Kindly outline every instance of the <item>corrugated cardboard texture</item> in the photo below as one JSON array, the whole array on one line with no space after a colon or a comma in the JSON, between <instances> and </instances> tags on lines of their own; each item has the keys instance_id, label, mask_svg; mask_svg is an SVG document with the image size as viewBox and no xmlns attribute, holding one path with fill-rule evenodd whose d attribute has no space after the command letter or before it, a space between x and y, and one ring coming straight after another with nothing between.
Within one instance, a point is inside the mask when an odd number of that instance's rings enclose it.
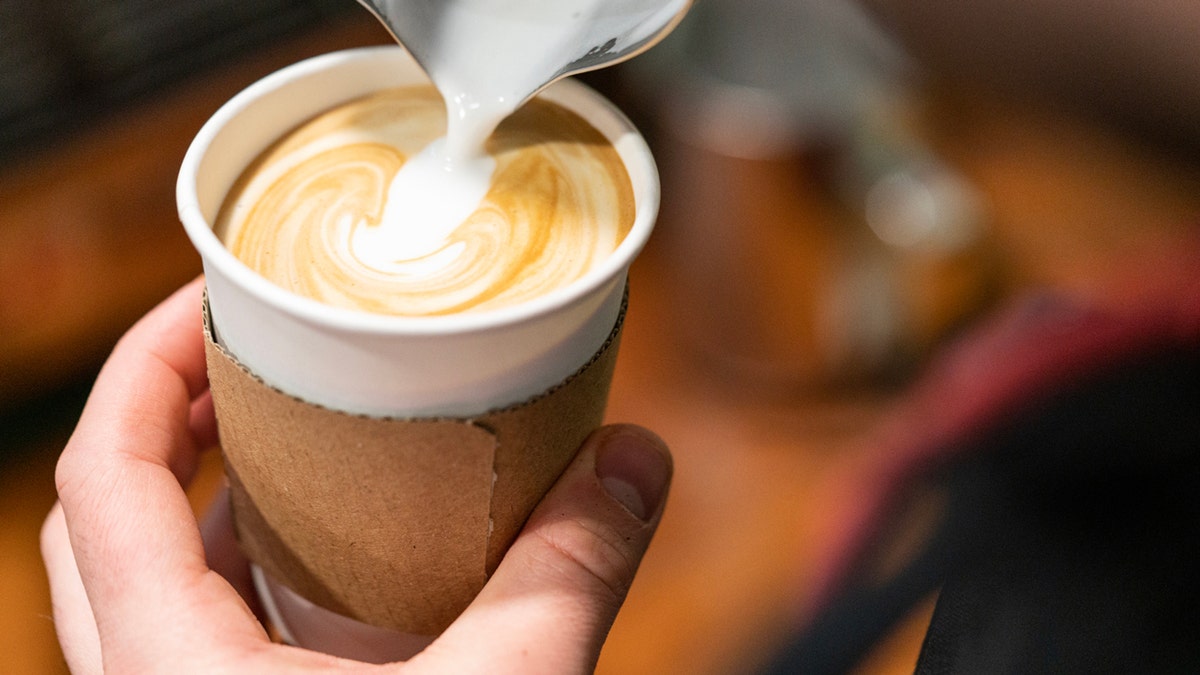
<instances>
[{"instance_id":1,"label":"corrugated cardboard texture","mask_svg":"<svg viewBox=\"0 0 1200 675\"><path fill-rule=\"evenodd\" d=\"M206 303L205 320L208 369L239 539L247 556L271 576L322 607L371 624L410 633L435 635L445 628L477 594L538 502L572 459L585 437L602 423L625 308L606 344L577 373L542 395L515 406L469 419L402 419L365 417L334 411L296 399L263 383L213 340Z\"/></svg>"}]
</instances>

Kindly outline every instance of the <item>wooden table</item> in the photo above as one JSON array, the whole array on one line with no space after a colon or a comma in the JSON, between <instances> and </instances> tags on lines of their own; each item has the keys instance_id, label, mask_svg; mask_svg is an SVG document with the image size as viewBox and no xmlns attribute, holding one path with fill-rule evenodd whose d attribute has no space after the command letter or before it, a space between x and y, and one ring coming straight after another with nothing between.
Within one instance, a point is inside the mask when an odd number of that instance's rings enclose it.
<instances>
[{"instance_id":1,"label":"wooden table","mask_svg":"<svg viewBox=\"0 0 1200 675\"><path fill-rule=\"evenodd\" d=\"M837 478L873 456L870 432L903 391L862 389L831 395L778 395L723 377L679 343L681 336L662 320L677 307L664 278L665 250L655 241L633 269L634 294L610 407L610 419L640 423L658 431L675 450L677 474L664 521L601 659L600 673L745 673L763 660L810 607L813 569L829 536L827 514L843 505ZM154 303L200 270L174 214L173 185L179 160L196 129L218 105L247 83L306 54L387 39L372 22L351 20L194 81L0 172L0 408L19 438L6 437L0 483L0 662L8 673L62 673L35 536L53 497L52 465L77 412L80 394L44 397L88 376L119 334ZM1033 286L1060 287L1102 298L1119 298L1121 292L1104 273L1132 248L1170 247L1200 216L1200 166L1052 111L1002 103L983 94L947 88L927 97L917 116L919 129L944 158L971 179L987 199L992 248L1003 263L1000 284L1005 293ZM861 665L861 673L911 672L931 602L919 605ZM219 479L219 459L212 454L193 493L200 506Z\"/></svg>"}]
</instances>

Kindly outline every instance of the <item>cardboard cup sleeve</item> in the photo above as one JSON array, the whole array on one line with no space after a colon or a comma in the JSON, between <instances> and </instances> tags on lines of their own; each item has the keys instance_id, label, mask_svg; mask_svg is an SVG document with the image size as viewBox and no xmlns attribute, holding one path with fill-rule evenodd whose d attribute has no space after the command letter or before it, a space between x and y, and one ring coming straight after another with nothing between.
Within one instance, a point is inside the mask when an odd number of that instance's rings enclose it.
<instances>
[{"instance_id":1,"label":"cardboard cup sleeve","mask_svg":"<svg viewBox=\"0 0 1200 675\"><path fill-rule=\"evenodd\" d=\"M585 437L602 423L625 312L625 302L610 336L593 358L567 379L532 399L475 417L404 419L352 415L308 403L268 386L214 340L206 298L204 307L206 348L211 387L239 542L247 556L270 576L320 607L369 624L417 635L437 635L475 598L534 508L575 455Z\"/></svg>"}]
</instances>

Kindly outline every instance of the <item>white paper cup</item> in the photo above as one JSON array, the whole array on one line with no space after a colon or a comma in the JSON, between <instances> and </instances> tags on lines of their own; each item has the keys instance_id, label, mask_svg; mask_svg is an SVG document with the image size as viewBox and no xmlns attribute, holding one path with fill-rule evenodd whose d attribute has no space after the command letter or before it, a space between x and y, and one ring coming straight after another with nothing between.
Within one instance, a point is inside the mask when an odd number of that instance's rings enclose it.
<instances>
[{"instance_id":1,"label":"white paper cup","mask_svg":"<svg viewBox=\"0 0 1200 675\"><path fill-rule=\"evenodd\" d=\"M659 187L654 161L642 137L615 107L583 84L568 80L554 84L541 95L578 113L613 143L631 178L636 206L635 224L607 262L570 285L523 304L480 313L432 317L389 317L327 306L276 287L234 257L213 234L212 224L225 196L244 168L272 142L296 125L337 104L383 88L428 82L416 63L400 47L371 47L327 54L292 65L261 80L230 100L199 131L184 159L177 187L178 208L185 230L202 257L215 331L224 347L269 384L305 400L349 413L398 416L469 415L523 400L561 381L589 358L606 339L618 313L627 270L651 232L658 211Z\"/></svg>"},{"instance_id":2,"label":"white paper cup","mask_svg":"<svg viewBox=\"0 0 1200 675\"><path fill-rule=\"evenodd\" d=\"M469 416L525 400L561 382L586 362L606 341L619 314L628 268L651 234L659 203L658 175L647 144L623 114L595 92L572 80L558 82L540 95L578 113L613 143L632 181L636 214L632 228L611 258L576 282L526 303L482 313L418 318L382 316L327 306L275 286L235 258L214 235L211 227L226 194L246 166L282 134L329 107L381 89L429 81L409 55L399 47L371 47L327 54L292 65L252 85L220 108L198 133L184 159L177 186L178 209L184 228L203 260L210 310L217 341L238 361L269 385L310 403L353 414L400 417ZM261 593L286 637L298 644L368 660L396 659L412 642L395 641L395 634L344 619L312 605L257 572Z\"/></svg>"}]
</instances>

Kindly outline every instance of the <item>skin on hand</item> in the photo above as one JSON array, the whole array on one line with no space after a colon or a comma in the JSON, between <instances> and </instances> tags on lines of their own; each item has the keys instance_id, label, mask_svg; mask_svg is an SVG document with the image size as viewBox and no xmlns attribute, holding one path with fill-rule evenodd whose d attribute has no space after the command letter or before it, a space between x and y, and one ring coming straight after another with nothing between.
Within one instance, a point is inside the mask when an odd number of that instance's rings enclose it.
<instances>
[{"instance_id":1,"label":"skin on hand","mask_svg":"<svg viewBox=\"0 0 1200 675\"><path fill-rule=\"evenodd\" d=\"M216 427L208 391L200 316L202 281L197 279L152 311L122 338L99 375L77 427L61 457L56 476L59 498L42 529L42 549L52 592L54 618L65 657L73 673L232 672L326 672L334 670L401 670L414 673L581 673L593 670L601 647L661 517L672 472L671 456L661 439L633 425L604 427L593 434L538 508L483 591L458 620L426 650L407 663L372 666L271 642L251 606L246 562L236 550L227 509L220 507L198 524L184 491L197 469L199 453L217 444Z\"/></svg>"}]
</instances>

